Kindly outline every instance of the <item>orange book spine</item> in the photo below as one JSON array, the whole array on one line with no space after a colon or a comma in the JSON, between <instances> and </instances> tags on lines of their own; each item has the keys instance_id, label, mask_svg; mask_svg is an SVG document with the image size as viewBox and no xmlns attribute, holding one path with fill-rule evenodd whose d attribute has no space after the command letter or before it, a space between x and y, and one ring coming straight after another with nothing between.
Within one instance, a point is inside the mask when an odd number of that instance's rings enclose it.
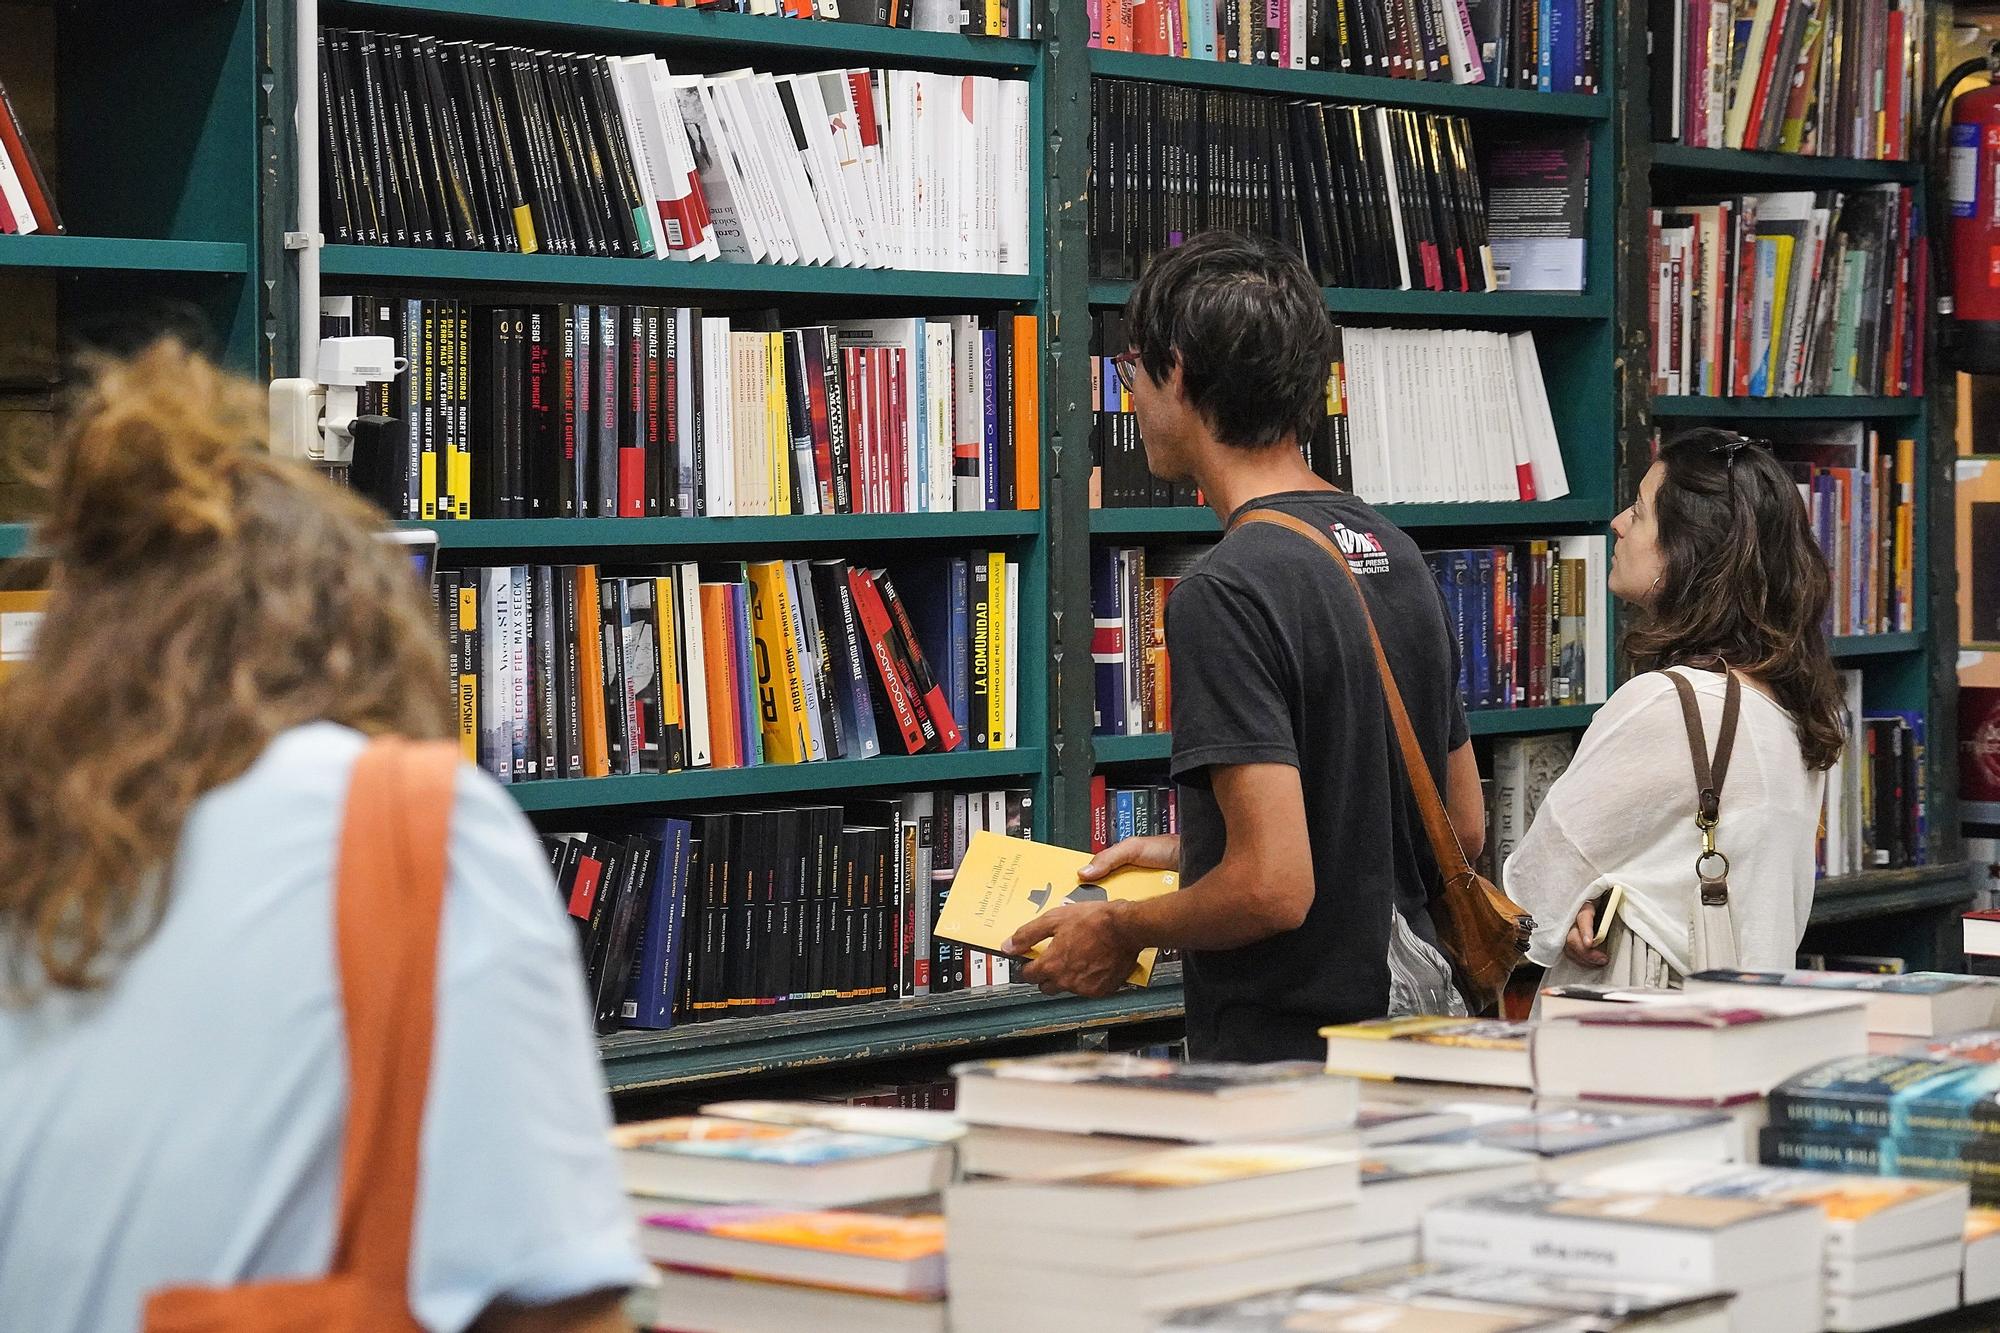
<instances>
[{"instance_id":1,"label":"orange book spine","mask_svg":"<svg viewBox=\"0 0 2000 1333\"><path fill-rule=\"evenodd\" d=\"M706 680L711 742L711 764L717 768L742 767L744 762L739 745L735 682L731 673L733 628L726 586L705 584L699 588L703 636L704 660L702 666Z\"/></svg>"},{"instance_id":2,"label":"orange book spine","mask_svg":"<svg viewBox=\"0 0 2000 1333\"><path fill-rule=\"evenodd\" d=\"M610 774L609 753L606 726L599 590L596 566L582 565L576 568L578 622L578 665L579 725L584 777L602 777Z\"/></svg>"},{"instance_id":3,"label":"orange book spine","mask_svg":"<svg viewBox=\"0 0 2000 1333\"><path fill-rule=\"evenodd\" d=\"M1039 355L1038 316L1017 314L1013 323L1014 422L1016 507L1021 510L1039 509L1042 441L1039 384Z\"/></svg>"}]
</instances>

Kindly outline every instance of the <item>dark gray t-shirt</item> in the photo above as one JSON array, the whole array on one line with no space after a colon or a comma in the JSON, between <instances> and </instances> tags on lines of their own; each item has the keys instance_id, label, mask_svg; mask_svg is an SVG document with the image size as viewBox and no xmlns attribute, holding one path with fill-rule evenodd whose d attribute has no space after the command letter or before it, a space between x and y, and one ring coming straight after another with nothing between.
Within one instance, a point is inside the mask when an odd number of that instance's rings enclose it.
<instances>
[{"instance_id":1,"label":"dark gray t-shirt","mask_svg":"<svg viewBox=\"0 0 2000 1333\"><path fill-rule=\"evenodd\" d=\"M1427 938L1435 939L1426 904L1437 874L1407 780L1353 586L1320 549L1298 534L1254 523L1231 531L1177 584L1167 602L1166 632L1173 669L1173 775L1180 788L1183 880L1192 883L1220 862L1226 835L1208 773L1215 766L1277 762L1299 768L1312 851L1315 900L1300 928L1239 949L1188 953L1185 963L1187 1029L1191 1059L1323 1059L1319 1026L1380 1016L1388 1006L1391 903ZM1328 531L1358 576L1433 777L1444 790L1446 756L1468 738L1456 685L1458 656L1439 591L1415 543L1359 498L1334 492L1292 492L1263 497L1244 507L1280 509Z\"/></svg>"}]
</instances>

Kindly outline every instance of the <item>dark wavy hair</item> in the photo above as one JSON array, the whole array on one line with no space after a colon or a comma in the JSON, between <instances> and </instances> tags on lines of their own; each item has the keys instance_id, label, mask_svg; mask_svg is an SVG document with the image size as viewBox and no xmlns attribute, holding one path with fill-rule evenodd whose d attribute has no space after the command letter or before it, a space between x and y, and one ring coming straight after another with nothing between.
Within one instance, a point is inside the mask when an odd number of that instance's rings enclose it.
<instances>
[{"instance_id":1,"label":"dark wavy hair","mask_svg":"<svg viewBox=\"0 0 2000 1333\"><path fill-rule=\"evenodd\" d=\"M1664 573L1653 606L1640 611L1625 637L1625 649L1641 672L1679 665L1734 668L1756 678L1793 717L1805 762L1813 769L1827 769L1838 759L1844 743L1843 704L1824 629L1832 581L1795 483L1771 452L1729 431L1707 428L1688 431L1666 445L1658 457L1665 471L1654 502Z\"/></svg>"},{"instance_id":2,"label":"dark wavy hair","mask_svg":"<svg viewBox=\"0 0 2000 1333\"><path fill-rule=\"evenodd\" d=\"M1128 337L1154 381L1164 381L1178 357L1186 399L1208 421L1221 443L1250 450L1309 439L1323 419L1334 335L1321 290L1296 254L1267 236L1216 230L1202 233L1151 261L1130 295L1125 310Z\"/></svg>"}]
</instances>

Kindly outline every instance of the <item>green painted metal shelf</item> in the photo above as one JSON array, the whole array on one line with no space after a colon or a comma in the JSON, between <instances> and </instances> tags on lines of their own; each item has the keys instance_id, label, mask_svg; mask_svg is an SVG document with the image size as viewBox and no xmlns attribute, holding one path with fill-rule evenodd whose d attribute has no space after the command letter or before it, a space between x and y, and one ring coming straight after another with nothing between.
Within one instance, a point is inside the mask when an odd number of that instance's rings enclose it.
<instances>
[{"instance_id":1,"label":"green painted metal shelf","mask_svg":"<svg viewBox=\"0 0 2000 1333\"><path fill-rule=\"evenodd\" d=\"M0 268L68 269L110 271L139 271L239 275L249 272L249 247L241 242L185 240L135 239L62 234L0 235Z\"/></svg>"},{"instance_id":2,"label":"green painted metal shelf","mask_svg":"<svg viewBox=\"0 0 2000 1333\"><path fill-rule=\"evenodd\" d=\"M1830 640L1831 655L1837 659L1843 659L1908 654L1920 651L1924 644L1923 636L1914 632L1836 636Z\"/></svg>"},{"instance_id":3,"label":"green painted metal shelf","mask_svg":"<svg viewBox=\"0 0 2000 1333\"><path fill-rule=\"evenodd\" d=\"M506 253L385 246L328 245L322 252L322 272L327 277L393 279L449 283L480 282L535 287L622 288L667 292L806 296L829 295L986 303L1027 303L1040 298L1040 280L1034 276L756 264Z\"/></svg>"},{"instance_id":4,"label":"green painted metal shelf","mask_svg":"<svg viewBox=\"0 0 2000 1333\"><path fill-rule=\"evenodd\" d=\"M1215 61L1203 61L1093 49L1088 56L1092 75L1357 102L1409 106L1456 113L1483 113L1593 121L1609 119L1612 100L1605 95L1540 93L1534 91L1398 79L1333 72L1288 70Z\"/></svg>"},{"instance_id":5,"label":"green painted metal shelf","mask_svg":"<svg viewBox=\"0 0 2000 1333\"><path fill-rule=\"evenodd\" d=\"M778 52L830 57L874 56L895 64L1019 70L1035 65L1040 51L1036 42L884 28L866 25L594 0L336 0L327 10L353 22L406 26L414 22L500 27L513 34L528 29L599 48L731 47L746 52Z\"/></svg>"},{"instance_id":6,"label":"green painted metal shelf","mask_svg":"<svg viewBox=\"0 0 2000 1333\"><path fill-rule=\"evenodd\" d=\"M1481 502L1382 505L1381 512L1405 529L1509 526L1528 527L1605 523L1614 515L1609 502L1589 497L1572 496L1550 501ZM1090 528L1093 535L1142 537L1218 533L1221 526L1211 510L1198 506L1104 508L1091 511Z\"/></svg>"},{"instance_id":7,"label":"green painted metal shelf","mask_svg":"<svg viewBox=\"0 0 2000 1333\"><path fill-rule=\"evenodd\" d=\"M589 811L612 807L782 795L815 792L834 800L844 790L1034 777L1040 773L1044 751L1037 746L1008 750L961 751L947 754L895 755L788 765L769 764L743 768L691 770L673 773L534 781L510 785L509 792L523 809L532 812Z\"/></svg>"},{"instance_id":8,"label":"green painted metal shelf","mask_svg":"<svg viewBox=\"0 0 2000 1333\"><path fill-rule=\"evenodd\" d=\"M818 1011L714 1020L656 1033L628 1031L601 1038L598 1048L611 1091L626 1093L849 1063L984 1046L995 1042L1062 1035L1088 1029L1181 1017L1183 1001L1178 965L1162 966L1149 987L1128 989L1101 999L1042 995L1034 986L1016 985Z\"/></svg>"},{"instance_id":9,"label":"green painted metal shelf","mask_svg":"<svg viewBox=\"0 0 2000 1333\"><path fill-rule=\"evenodd\" d=\"M1166 762L1171 756L1172 734L1168 732L1137 735L1095 735L1091 740L1096 765L1119 764L1141 762Z\"/></svg>"},{"instance_id":10,"label":"green painted metal shelf","mask_svg":"<svg viewBox=\"0 0 2000 1333\"><path fill-rule=\"evenodd\" d=\"M1448 292L1354 288L1327 288L1322 290L1328 309L1338 315L1374 315L1411 318L1542 320L1599 320L1611 317L1612 300L1608 292ZM1125 281L1096 280L1088 286L1088 301L1094 306L1120 306L1127 300L1132 284Z\"/></svg>"},{"instance_id":11,"label":"green painted metal shelf","mask_svg":"<svg viewBox=\"0 0 2000 1333\"><path fill-rule=\"evenodd\" d=\"M1904 418L1920 415L1924 410L1924 398L1912 396L1892 397L1868 396L1820 396L1761 398L1686 395L1654 397L1651 412L1657 418L1756 419L1821 419Z\"/></svg>"},{"instance_id":12,"label":"green painted metal shelf","mask_svg":"<svg viewBox=\"0 0 2000 1333\"><path fill-rule=\"evenodd\" d=\"M1809 924L1822 925L1862 920L1897 913L1933 909L1970 901L1974 893L1966 862L1955 862L1946 864L1872 871L1819 880Z\"/></svg>"},{"instance_id":13,"label":"green painted metal shelf","mask_svg":"<svg viewBox=\"0 0 2000 1333\"><path fill-rule=\"evenodd\" d=\"M630 548L701 548L882 542L886 541L1001 540L1027 537L1039 532L1041 517L1035 510L955 513L720 517L502 519L405 522L399 526L435 530L442 550L544 550Z\"/></svg>"},{"instance_id":14,"label":"green painted metal shelf","mask_svg":"<svg viewBox=\"0 0 2000 1333\"><path fill-rule=\"evenodd\" d=\"M6 558L20 556L26 553L29 543L30 525L19 523L0 524L0 558Z\"/></svg>"},{"instance_id":15,"label":"green painted metal shelf","mask_svg":"<svg viewBox=\"0 0 2000 1333\"><path fill-rule=\"evenodd\" d=\"M1470 710L1467 715L1470 732L1475 735L1496 735L1581 730L1589 724L1600 705L1572 705L1535 708ZM1142 735L1092 736L1094 761L1099 765L1165 761L1171 757L1172 733L1153 733Z\"/></svg>"},{"instance_id":16,"label":"green painted metal shelf","mask_svg":"<svg viewBox=\"0 0 2000 1333\"><path fill-rule=\"evenodd\" d=\"M1825 184L1857 184L1915 181L1919 169L1915 163L1692 147L1678 144L1656 143L1652 145L1653 166L1656 171L1819 182Z\"/></svg>"}]
</instances>

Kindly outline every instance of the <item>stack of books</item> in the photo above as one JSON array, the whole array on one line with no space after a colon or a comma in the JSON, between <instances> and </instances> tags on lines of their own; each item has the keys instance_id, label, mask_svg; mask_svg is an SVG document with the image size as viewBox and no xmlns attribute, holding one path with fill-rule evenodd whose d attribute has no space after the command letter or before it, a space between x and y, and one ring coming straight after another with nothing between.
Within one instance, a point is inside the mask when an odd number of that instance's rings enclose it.
<instances>
[{"instance_id":1,"label":"stack of books","mask_svg":"<svg viewBox=\"0 0 2000 1333\"><path fill-rule=\"evenodd\" d=\"M1959 1181L1969 1184L1973 1201L1990 1207L2000 1202L2000 1064L1936 1058L1926 1055L1861 1055L1816 1065L1781 1082L1769 1095L1769 1125L1760 1138L1762 1160L1768 1164L1832 1171Z\"/></svg>"},{"instance_id":2,"label":"stack of books","mask_svg":"<svg viewBox=\"0 0 2000 1333\"><path fill-rule=\"evenodd\" d=\"M1427 551L1424 557L1440 587L1459 650L1459 692L1467 708L1507 708L1602 703L1609 684L1604 584L1608 563L1603 536L1579 535L1472 548Z\"/></svg>"},{"instance_id":3,"label":"stack of books","mask_svg":"<svg viewBox=\"0 0 2000 1333\"><path fill-rule=\"evenodd\" d=\"M1862 1003L1870 1052L1878 1054L1902 1053L1914 1038L1935 1038L1964 1033L1986 1036L1977 1031L2000 1021L2000 984L1971 975L1935 972L1917 972L1880 975L1857 972L1810 970L1763 972L1728 969L1699 972L1686 979L1686 991L1691 997L1728 996L1755 1004L1776 990L1797 990L1851 998Z\"/></svg>"},{"instance_id":4,"label":"stack of books","mask_svg":"<svg viewBox=\"0 0 2000 1333\"><path fill-rule=\"evenodd\" d=\"M64 231L56 201L39 161L28 142L26 128L7 93L4 83L0 83L0 234L55 234Z\"/></svg>"},{"instance_id":5,"label":"stack of books","mask_svg":"<svg viewBox=\"0 0 2000 1333\"><path fill-rule=\"evenodd\" d=\"M1009 312L786 325L774 312L731 317L694 307L599 304L494 306L460 299L399 295L334 295L321 300L321 336L386 335L409 366L394 382L362 388L361 411L403 422L400 446L357 456L352 482L393 517L412 519L725 516L978 511L1035 508L1039 503L1039 344L1037 316Z\"/></svg>"},{"instance_id":6,"label":"stack of books","mask_svg":"<svg viewBox=\"0 0 2000 1333\"><path fill-rule=\"evenodd\" d=\"M1655 394L1748 397L1811 395L1903 395L1924 382L1922 340L1915 313L1928 280L1911 218L1916 199L1910 187L1887 184L1858 190L1753 194L1651 210L1649 288Z\"/></svg>"},{"instance_id":7,"label":"stack of books","mask_svg":"<svg viewBox=\"0 0 2000 1333\"><path fill-rule=\"evenodd\" d=\"M1328 1042L1327 1071L1364 1077L1527 1091L1535 1086L1529 1052L1530 1026L1521 1023L1437 1016L1407 1016L1333 1026L1320 1030Z\"/></svg>"},{"instance_id":8,"label":"stack of books","mask_svg":"<svg viewBox=\"0 0 2000 1333\"><path fill-rule=\"evenodd\" d=\"M434 584L465 754L503 782L668 772L1016 746L1019 726L1019 563L998 552L977 552L890 573L835 559L682 564L616 573L593 566L502 566L443 570Z\"/></svg>"},{"instance_id":9,"label":"stack of books","mask_svg":"<svg viewBox=\"0 0 2000 1333\"><path fill-rule=\"evenodd\" d=\"M1418 1229L1425 1210L1439 1201L1535 1181L1538 1175L1539 1160L1531 1154L1467 1142L1424 1140L1367 1147L1361 1154L1360 1244L1359 1267L1365 1271L1413 1263L1418 1256Z\"/></svg>"},{"instance_id":10,"label":"stack of books","mask_svg":"<svg viewBox=\"0 0 2000 1333\"><path fill-rule=\"evenodd\" d=\"M945 1143L840 1132L828 1129L698 1116L628 1124L612 1131L639 1230L641 1250L659 1266L658 1286L634 1293L629 1313L642 1327L690 1330L779 1330L801 1327L943 1333L944 1221L924 1200L944 1188L953 1170L950 1147Z\"/></svg>"},{"instance_id":11,"label":"stack of books","mask_svg":"<svg viewBox=\"0 0 2000 1333\"><path fill-rule=\"evenodd\" d=\"M977 75L856 69L774 75L745 68L718 74L674 76L657 56L575 54L325 27L320 33L324 230L338 242L528 253L1025 274L1028 270L1028 83Z\"/></svg>"},{"instance_id":12,"label":"stack of books","mask_svg":"<svg viewBox=\"0 0 2000 1333\"><path fill-rule=\"evenodd\" d=\"M1959 1304L1968 1198L1964 1186L1934 1182L1843 1179L1820 1173L1656 1159L1608 1169L1586 1178L1585 1185L1615 1190L1657 1191L1685 1197L1748 1199L1809 1204L1822 1209L1826 1218L1824 1268L1827 1328L1835 1333L1861 1333L1951 1310Z\"/></svg>"},{"instance_id":13,"label":"stack of books","mask_svg":"<svg viewBox=\"0 0 2000 1333\"><path fill-rule=\"evenodd\" d=\"M1655 0L1649 7L1654 129L1661 139L1700 147L1762 150L1825 156L1898 159L1912 155L1922 90L1928 89L1929 5L1926 0L1838 0L1823 4L1798 4L1777 0Z\"/></svg>"}]
</instances>

